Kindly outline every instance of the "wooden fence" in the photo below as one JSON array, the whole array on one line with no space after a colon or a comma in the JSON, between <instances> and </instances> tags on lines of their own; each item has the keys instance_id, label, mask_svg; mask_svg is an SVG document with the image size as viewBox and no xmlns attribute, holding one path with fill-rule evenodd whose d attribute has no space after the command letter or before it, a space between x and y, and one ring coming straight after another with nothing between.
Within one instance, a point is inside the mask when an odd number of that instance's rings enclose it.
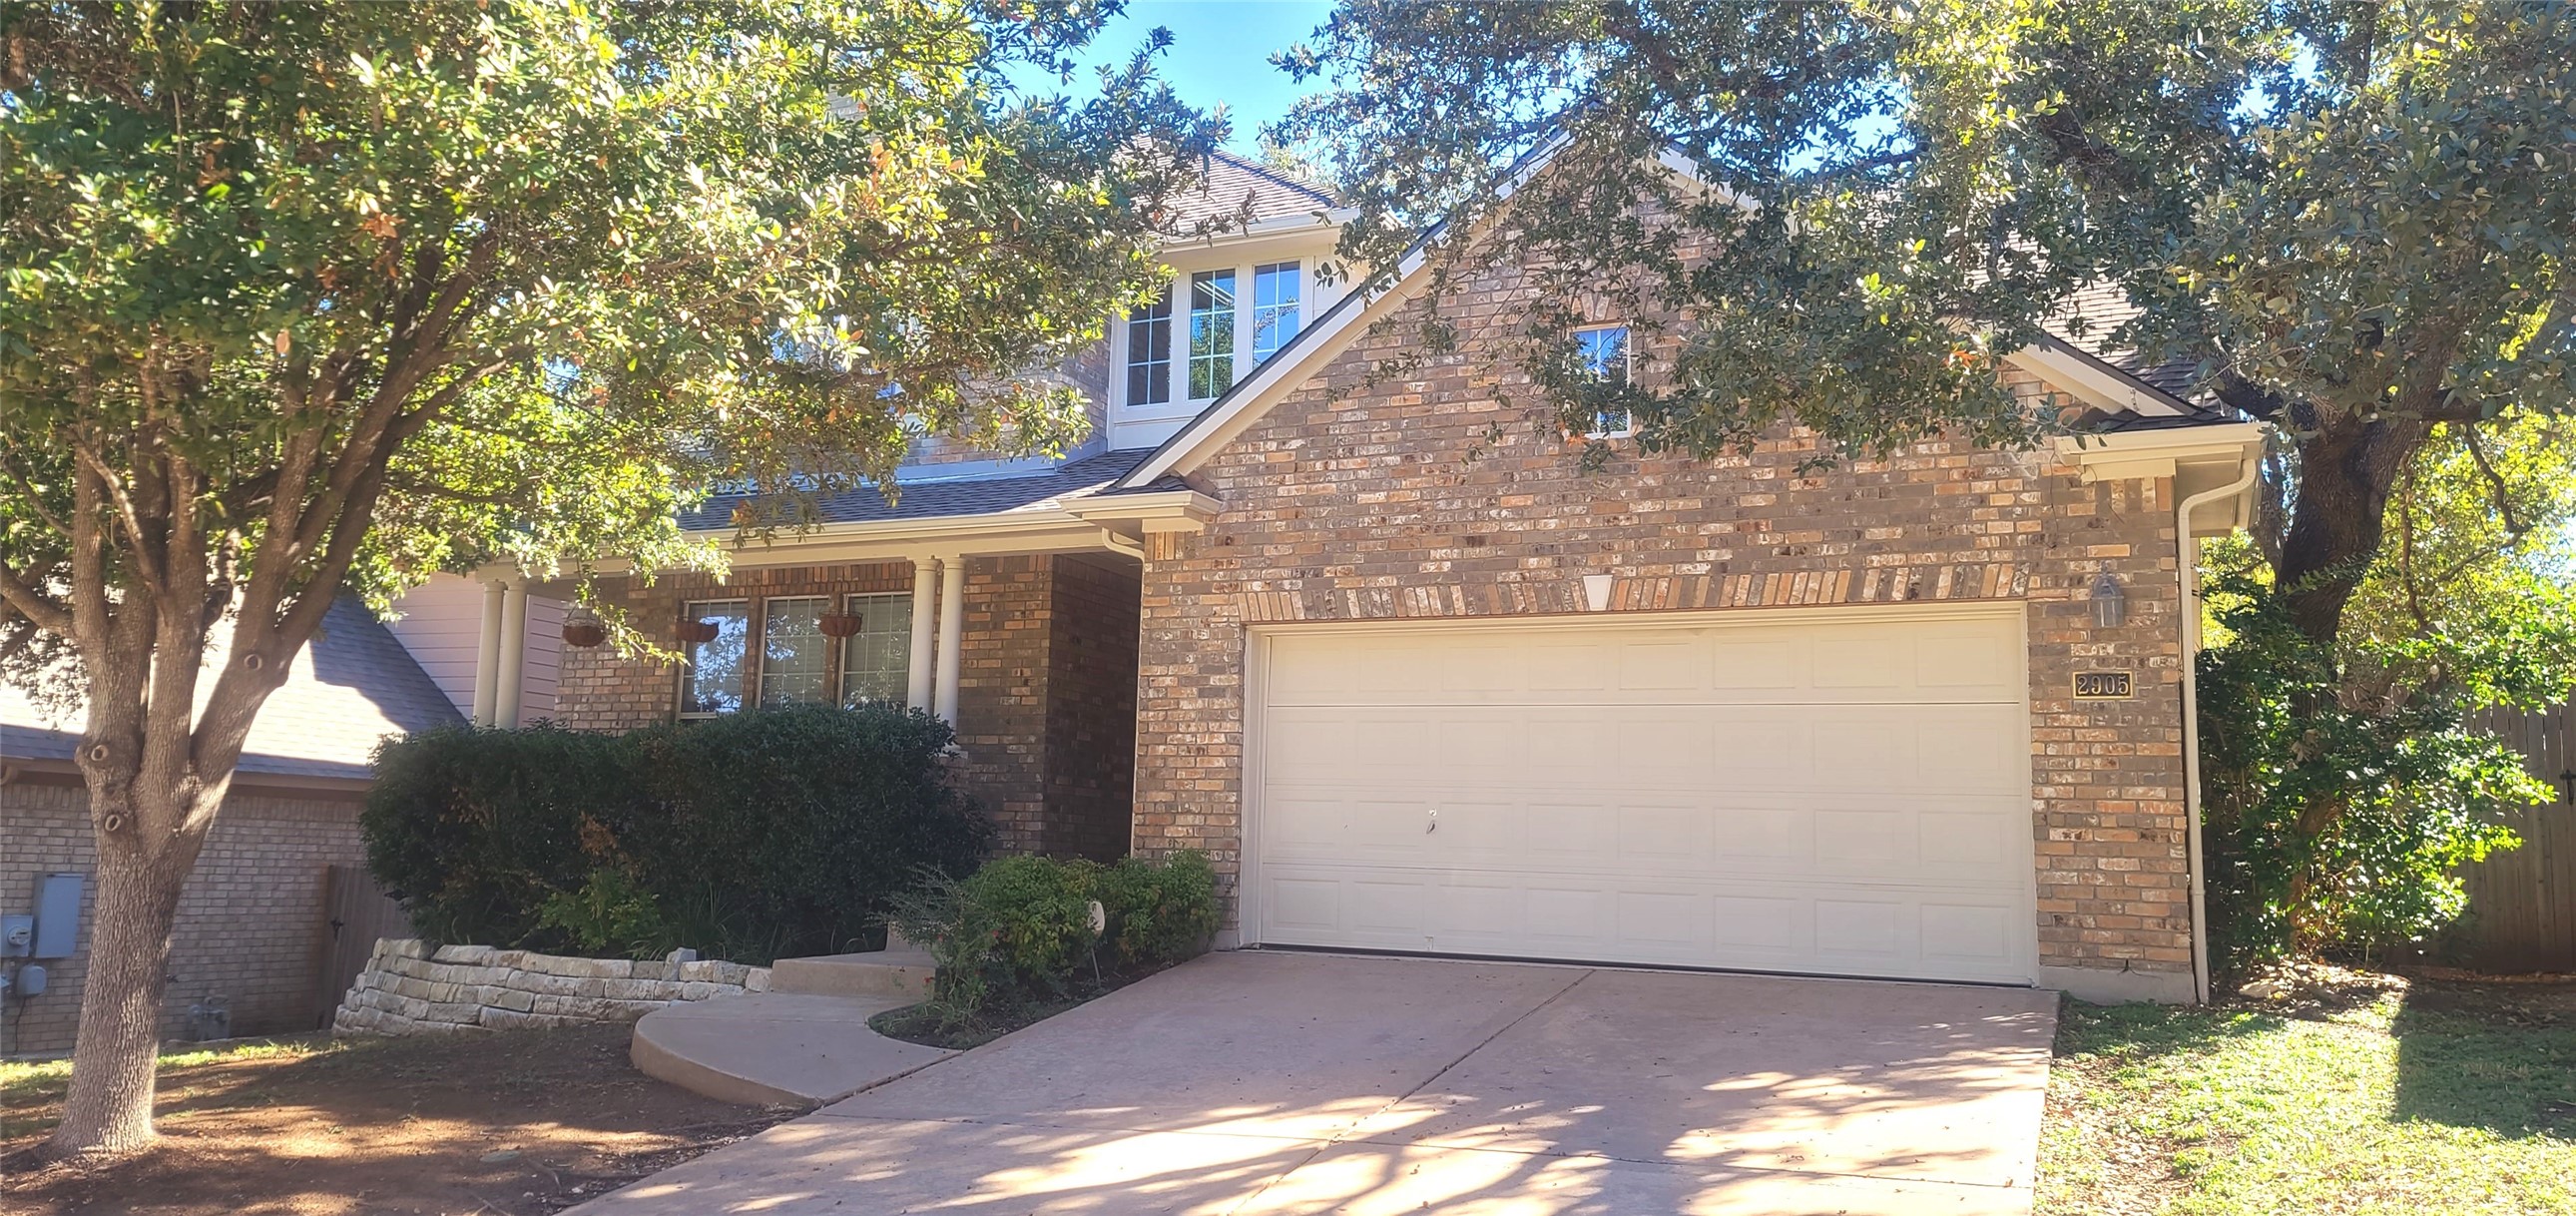
<instances>
[{"instance_id":1,"label":"wooden fence","mask_svg":"<svg viewBox=\"0 0 2576 1216\"><path fill-rule=\"evenodd\" d=\"M2474 725L2493 731L2526 757L2530 771L2560 793L2557 800L2505 816L2524 843L2520 848L2496 854L2460 872L2469 896L2468 916L2445 935L2436 954L2445 961L2493 973L2576 972L2576 807L2568 796L2576 780L2576 710L2576 703L2534 713L2495 711L2480 716Z\"/></svg>"},{"instance_id":2,"label":"wooden fence","mask_svg":"<svg viewBox=\"0 0 2576 1216\"><path fill-rule=\"evenodd\" d=\"M381 937L404 938L416 935L401 906L385 895L362 866L330 865L324 873L323 922L317 926L316 943L315 987L312 997L313 1028L329 1029L337 1006L365 966L376 941Z\"/></svg>"}]
</instances>

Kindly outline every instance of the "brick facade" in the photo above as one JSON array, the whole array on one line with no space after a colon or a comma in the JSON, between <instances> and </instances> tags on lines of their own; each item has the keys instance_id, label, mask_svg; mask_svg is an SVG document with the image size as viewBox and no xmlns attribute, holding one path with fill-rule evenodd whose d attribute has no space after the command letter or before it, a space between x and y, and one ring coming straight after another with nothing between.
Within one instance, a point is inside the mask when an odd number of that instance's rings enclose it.
<instances>
[{"instance_id":1,"label":"brick facade","mask_svg":"<svg viewBox=\"0 0 2576 1216\"><path fill-rule=\"evenodd\" d=\"M2171 480L2087 483L2050 452L1986 452L1953 442L1924 442L1892 458L1801 473L1814 442L1784 429L1750 454L1709 461L1643 456L1623 442L1605 468L1583 470L1580 445L1548 433L1524 382L1506 406L1495 389L1515 376L1489 353L1521 323L1520 277L1490 270L1459 279L1437 304L1464 339L1457 352L1424 358L1399 381L1370 382L1371 364L1398 354L1411 333L1403 324L1365 336L1191 473L1188 480L1226 505L1206 531L1152 536L1144 579L1134 838L1139 851L1202 848L1231 880L1240 860L1246 627L1269 622L1558 614L1584 611L1582 575L1612 574L1611 612L1743 611L1915 600L2015 600L2027 604L2040 962L2048 981L2087 992L2188 998L2190 957L2181 731L2179 581ZM2135 700L2073 703L2069 683L2077 667L2133 668L2139 685ZM2130 610L2121 629L2095 628L2086 588L2105 569L2123 580Z\"/></svg>"},{"instance_id":2,"label":"brick facade","mask_svg":"<svg viewBox=\"0 0 2576 1216\"><path fill-rule=\"evenodd\" d=\"M210 995L224 999L235 1035L298 1033L318 1029L317 987L326 866L365 864L354 794L328 798L236 789L217 819L178 905L162 1024L164 1037L184 1036L189 1007ZM13 1005L0 1053L65 1054L73 1047L95 902L94 851L85 790L71 782L29 777L0 787L0 906L12 912L30 911L40 876L54 871L90 874L75 958L48 962L48 992Z\"/></svg>"},{"instance_id":3,"label":"brick facade","mask_svg":"<svg viewBox=\"0 0 2576 1216\"><path fill-rule=\"evenodd\" d=\"M1133 753L1137 578L1115 561L1033 555L970 559L966 564L958 708L958 783L993 815L1004 850L1112 858L1126 851ZM684 602L911 591L913 569L907 562L758 569L738 566L722 583L702 574L668 574L649 587L628 586L619 597L637 627L667 639ZM566 650L557 719L575 729L624 730L672 720L678 704L679 668L598 648Z\"/></svg>"}]
</instances>

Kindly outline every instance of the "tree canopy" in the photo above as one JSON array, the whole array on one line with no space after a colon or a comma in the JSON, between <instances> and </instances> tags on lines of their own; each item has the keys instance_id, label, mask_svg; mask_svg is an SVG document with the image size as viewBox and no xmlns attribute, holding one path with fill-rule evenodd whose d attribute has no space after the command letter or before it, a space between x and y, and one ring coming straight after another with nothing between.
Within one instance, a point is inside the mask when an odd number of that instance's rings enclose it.
<instances>
[{"instance_id":1,"label":"tree canopy","mask_svg":"<svg viewBox=\"0 0 2576 1216\"><path fill-rule=\"evenodd\" d=\"M1012 92L1002 68L1026 59L1061 68L1118 6L1081 0L586 5L576 0L317 5L209 1L128 5L20 4L0 8L0 483L0 660L63 675L88 713L79 753L99 843L99 906L74 1084L58 1146L125 1148L149 1136L152 1044L172 905L221 800L250 724L336 596L353 587L381 597L431 571L505 557L535 568L616 555L649 565L697 560L675 531L674 506L722 482L819 493L895 467L911 435L936 430L1022 451L1060 447L1082 420L1075 392L1046 373L1158 283L1150 216L1218 133L1135 60L1078 101Z\"/></svg>"},{"instance_id":2,"label":"tree canopy","mask_svg":"<svg viewBox=\"0 0 2576 1216\"><path fill-rule=\"evenodd\" d=\"M1690 323L1669 381L1634 392L1640 444L1711 455L1794 418L1841 452L1876 450L1943 430L2009 443L2048 426L1996 384L1989 357L2031 341L2046 327L2196 367L2200 392L2284 429L2298 460L2273 554L2301 630L2332 640L2354 587L2382 546L2388 495L2435 429L2566 413L2576 397L2576 285L2565 258L2576 231L2576 10L2565 5L2317 0L1932 0L1928 3L1597 0L1515 5L1348 0L1282 66L1333 87L1299 104L1277 134L1327 155L1361 217L1346 230L1345 255L1380 272L1435 213L1492 239L1443 245L1437 257L1508 256L1549 265L1556 286L1610 291ZM1527 348L1535 370L1558 358L1565 317L1533 315ZM1515 158L1563 134L1554 169L1505 192ZM2086 309L2078 293L2113 286L2117 307ZM1697 169L1672 173L1668 150Z\"/></svg>"}]
</instances>

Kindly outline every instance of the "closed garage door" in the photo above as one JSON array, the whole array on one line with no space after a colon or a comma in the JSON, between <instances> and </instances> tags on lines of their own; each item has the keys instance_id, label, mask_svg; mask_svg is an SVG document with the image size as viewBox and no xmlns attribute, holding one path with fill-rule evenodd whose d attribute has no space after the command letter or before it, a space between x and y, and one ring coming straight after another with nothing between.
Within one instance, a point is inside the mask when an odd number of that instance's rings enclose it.
<instances>
[{"instance_id":1,"label":"closed garage door","mask_svg":"<svg viewBox=\"0 0 2576 1216\"><path fill-rule=\"evenodd\" d=\"M2014 983L2034 980L2030 750L2020 614L2000 611L1744 612L1605 621L1265 630L1255 635L1247 926L1260 943Z\"/></svg>"}]
</instances>

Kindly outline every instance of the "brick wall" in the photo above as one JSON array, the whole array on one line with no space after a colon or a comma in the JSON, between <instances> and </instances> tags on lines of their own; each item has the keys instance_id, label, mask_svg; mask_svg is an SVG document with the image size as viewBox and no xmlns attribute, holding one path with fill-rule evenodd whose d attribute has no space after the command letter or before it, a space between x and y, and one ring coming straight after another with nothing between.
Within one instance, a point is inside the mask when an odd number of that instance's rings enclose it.
<instances>
[{"instance_id":1,"label":"brick wall","mask_svg":"<svg viewBox=\"0 0 2576 1216\"><path fill-rule=\"evenodd\" d=\"M1136 706L1139 578L1133 563L1057 556L1054 560L1054 626L1050 633L1046 776L1050 830L1045 851L1112 859L1128 851L1132 804Z\"/></svg>"},{"instance_id":2,"label":"brick wall","mask_svg":"<svg viewBox=\"0 0 2576 1216\"><path fill-rule=\"evenodd\" d=\"M1614 575L1612 612L1728 610L1911 600L2012 599L2028 604L2040 962L2098 990L2188 996L2188 919L2180 735L2178 583L2170 481L2088 485L2050 454L1979 451L1957 442L1924 442L1894 457L1801 474L1814 442L1784 429L1749 454L1705 462L1643 455L1624 443L1603 469L1581 469L1581 446L1556 436L1515 367L1491 354L1522 323L1524 277L1490 270L1462 278L1437 303L1464 338L1458 353L1427 358L1402 381L1369 383L1369 368L1408 339L1403 325L1361 340L1190 476L1226 506L1207 532L1153 536L1144 580L1134 835L1139 850L1206 849L1231 881L1239 859L1246 625L1278 621L1580 612L1583 574ZM2133 701L2072 703L2067 692L2076 667L2133 667L2141 687ZM2130 612L2125 628L2094 630L2086 587L2106 567L2124 579ZM1655 352L1640 351L1641 375L1654 375ZM2023 377L2015 387L2037 397L2045 388Z\"/></svg>"},{"instance_id":3,"label":"brick wall","mask_svg":"<svg viewBox=\"0 0 2576 1216\"><path fill-rule=\"evenodd\" d=\"M1053 617L1051 565L1046 557L1023 557L969 560L965 580L964 639L961 645L958 714L961 785L986 805L1000 831L999 845L1004 852L1041 852L1047 849L1045 763L1048 635Z\"/></svg>"},{"instance_id":4,"label":"brick wall","mask_svg":"<svg viewBox=\"0 0 2576 1216\"><path fill-rule=\"evenodd\" d=\"M178 908L163 1021L164 1036L182 1036L189 1006L209 995L225 998L237 1036L316 1030L314 1003L325 868L331 864L364 865L364 849L356 826L357 803L236 790L214 825ZM0 910L30 912L40 875L64 870L92 875L94 857L85 790L75 785L19 780L0 788ZM52 1054L69 1052L75 1036L85 964L79 957L49 963L48 993L15 1006L1 1051ZM85 956L91 940L95 877L90 878L77 947Z\"/></svg>"}]
</instances>

